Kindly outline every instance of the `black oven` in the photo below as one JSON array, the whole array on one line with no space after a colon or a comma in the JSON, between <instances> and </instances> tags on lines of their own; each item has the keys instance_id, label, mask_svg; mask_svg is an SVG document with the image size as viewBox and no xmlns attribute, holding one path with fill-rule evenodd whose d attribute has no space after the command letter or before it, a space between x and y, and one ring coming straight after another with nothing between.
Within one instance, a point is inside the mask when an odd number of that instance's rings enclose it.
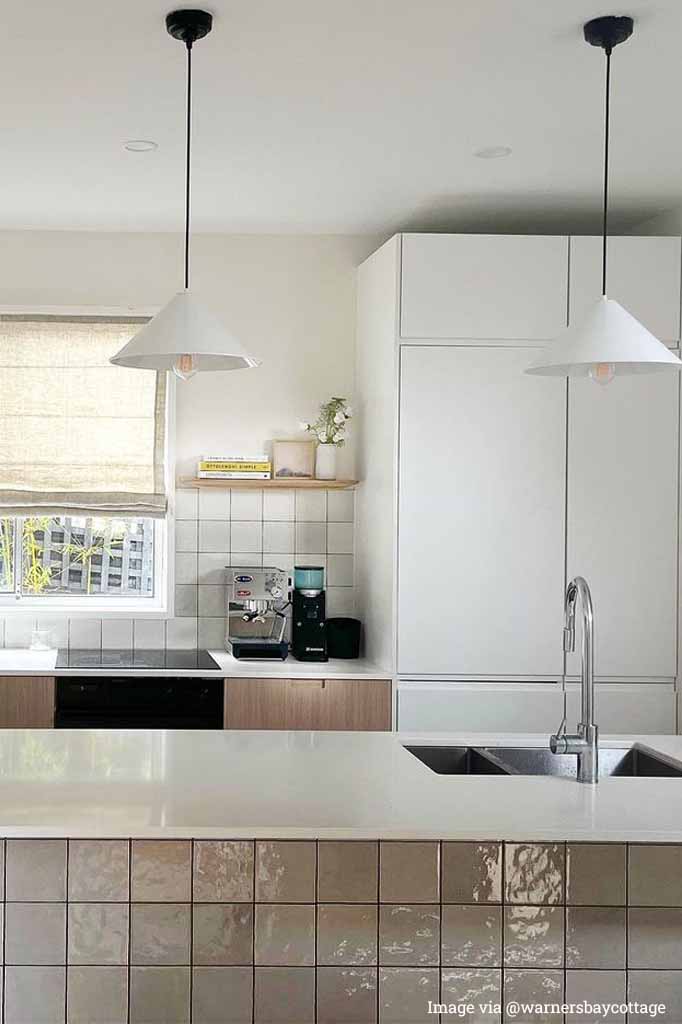
<instances>
[{"instance_id":1,"label":"black oven","mask_svg":"<svg viewBox=\"0 0 682 1024\"><path fill-rule=\"evenodd\" d=\"M164 677L99 675L58 677L56 681L56 703L55 728L166 729L223 729L223 717L224 683L222 678Z\"/></svg>"}]
</instances>

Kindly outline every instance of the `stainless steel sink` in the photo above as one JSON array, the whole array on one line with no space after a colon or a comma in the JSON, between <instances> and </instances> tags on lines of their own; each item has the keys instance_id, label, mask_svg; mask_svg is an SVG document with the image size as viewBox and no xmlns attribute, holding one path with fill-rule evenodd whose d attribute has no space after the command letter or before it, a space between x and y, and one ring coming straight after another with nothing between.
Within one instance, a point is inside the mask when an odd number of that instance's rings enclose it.
<instances>
[{"instance_id":1,"label":"stainless steel sink","mask_svg":"<svg viewBox=\"0 0 682 1024\"><path fill-rule=\"evenodd\" d=\"M407 750L438 774L461 775L553 776L567 778L577 778L577 755L563 754L555 755L546 747L449 747L407 746ZM618 748L601 747L599 751L599 777L647 777L651 778L682 777L682 765L647 750L638 745Z\"/></svg>"}]
</instances>

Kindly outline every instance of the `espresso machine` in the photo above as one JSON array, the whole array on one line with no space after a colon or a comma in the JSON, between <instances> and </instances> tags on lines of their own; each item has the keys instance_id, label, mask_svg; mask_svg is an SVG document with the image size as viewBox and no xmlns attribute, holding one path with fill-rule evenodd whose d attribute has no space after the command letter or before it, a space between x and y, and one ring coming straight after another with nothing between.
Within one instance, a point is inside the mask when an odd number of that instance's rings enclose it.
<instances>
[{"instance_id":1,"label":"espresso machine","mask_svg":"<svg viewBox=\"0 0 682 1024\"><path fill-rule=\"evenodd\" d=\"M292 622L292 653L297 660L311 662L324 662L328 661L326 630L326 615L324 581L324 567L295 567L292 600L293 613Z\"/></svg>"},{"instance_id":2,"label":"espresso machine","mask_svg":"<svg viewBox=\"0 0 682 1024\"><path fill-rule=\"evenodd\" d=\"M227 568L227 611L226 650L238 659L266 660L271 659L287 660L289 645L285 639L286 621L285 610L288 606L288 573L276 567Z\"/></svg>"}]
</instances>

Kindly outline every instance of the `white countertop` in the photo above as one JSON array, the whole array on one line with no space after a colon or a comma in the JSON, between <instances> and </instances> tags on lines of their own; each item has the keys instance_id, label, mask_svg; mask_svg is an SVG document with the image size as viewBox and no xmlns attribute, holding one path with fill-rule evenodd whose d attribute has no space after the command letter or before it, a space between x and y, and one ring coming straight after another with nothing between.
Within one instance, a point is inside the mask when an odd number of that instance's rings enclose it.
<instances>
[{"instance_id":1,"label":"white countertop","mask_svg":"<svg viewBox=\"0 0 682 1024\"><path fill-rule=\"evenodd\" d=\"M29 650L8 648L0 651L0 675L19 676L23 675L88 676L108 675L150 677L165 675L174 677L203 678L214 676L241 678L344 679L391 679L391 674L381 670L365 659L332 659L324 663L309 663L299 662L291 656L285 661L248 661L238 660L223 650L209 650L210 655L217 661L218 668L214 670L200 669L125 669L113 667L109 670L70 668L56 669L57 649L39 652Z\"/></svg>"},{"instance_id":2,"label":"white countertop","mask_svg":"<svg viewBox=\"0 0 682 1024\"><path fill-rule=\"evenodd\" d=\"M482 736L412 737L375 733L8 730L0 732L0 836L333 838L408 838L682 842L682 779L604 779L595 787L555 778L437 776L402 747L404 742L461 745L546 745L547 736ZM644 746L682 760L682 737L647 737ZM627 745L633 737L606 738L603 745Z\"/></svg>"}]
</instances>

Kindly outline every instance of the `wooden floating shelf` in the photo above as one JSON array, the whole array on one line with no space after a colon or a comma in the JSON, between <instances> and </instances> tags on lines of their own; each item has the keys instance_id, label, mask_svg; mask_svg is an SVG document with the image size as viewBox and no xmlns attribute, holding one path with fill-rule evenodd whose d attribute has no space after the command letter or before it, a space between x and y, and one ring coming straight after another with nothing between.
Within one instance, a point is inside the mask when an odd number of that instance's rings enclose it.
<instances>
[{"instance_id":1,"label":"wooden floating shelf","mask_svg":"<svg viewBox=\"0 0 682 1024\"><path fill-rule=\"evenodd\" d=\"M188 477L179 477L178 486L184 488L260 489L267 490L290 489L313 490L342 490L354 488L360 482L356 480L327 480L292 478L281 478L265 480L211 479Z\"/></svg>"}]
</instances>

